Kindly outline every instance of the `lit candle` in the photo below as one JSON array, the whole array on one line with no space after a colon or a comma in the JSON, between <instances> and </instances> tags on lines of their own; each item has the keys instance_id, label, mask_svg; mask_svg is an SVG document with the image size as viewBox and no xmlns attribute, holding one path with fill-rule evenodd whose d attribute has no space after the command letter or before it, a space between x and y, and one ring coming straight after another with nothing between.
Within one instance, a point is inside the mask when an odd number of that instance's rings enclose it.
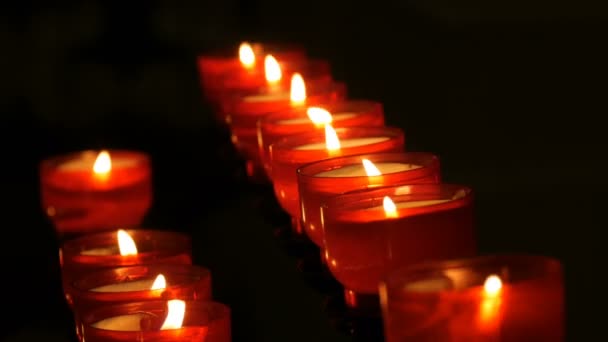
<instances>
[{"instance_id":1,"label":"lit candle","mask_svg":"<svg viewBox=\"0 0 608 342\"><path fill-rule=\"evenodd\" d=\"M149 209L152 199L150 162L148 156L140 152L113 150L103 150L98 152L89 151L54 157L43 161L41 165L41 193L43 208L54 224L57 232L62 239L66 236L85 233L114 226L134 226L139 224Z\"/></svg>"},{"instance_id":2,"label":"lit candle","mask_svg":"<svg viewBox=\"0 0 608 342\"><path fill-rule=\"evenodd\" d=\"M179 342L198 341L231 342L230 309L225 305L209 301L175 300L163 301L135 302L101 307L85 317L83 324L83 331L82 340L89 342L108 342L150 340L161 342L175 341Z\"/></svg>"},{"instance_id":3,"label":"lit candle","mask_svg":"<svg viewBox=\"0 0 608 342\"><path fill-rule=\"evenodd\" d=\"M403 132L399 129L384 127L350 127L334 129L330 124L325 125L324 132L314 131L297 135L280 140L270 146L270 153L272 177L275 193L279 203L286 212L291 215L297 231L301 228L299 224L301 213L300 198L298 188L297 170L304 165L333 157L346 156L369 153L392 152L402 152L404 148L404 141Z\"/></svg>"},{"instance_id":4,"label":"lit candle","mask_svg":"<svg viewBox=\"0 0 608 342\"><path fill-rule=\"evenodd\" d=\"M414 184L403 186L396 185L349 192L327 199L322 208L322 228L329 270L340 283L344 285L347 304L356 305L358 296L377 296L378 285L382 276L397 266L401 267L428 260L472 256L476 251L473 222L472 198L470 189L459 185L437 184Z\"/></svg>"},{"instance_id":5,"label":"lit candle","mask_svg":"<svg viewBox=\"0 0 608 342\"><path fill-rule=\"evenodd\" d=\"M258 123L257 133L259 154L267 174L271 176L271 166L269 156L269 148L271 144L284 138L303 133L323 130L325 124L331 123L334 128L347 127L384 127L384 116L382 104L373 101L361 100L341 100L305 107L292 108L269 115L261 119Z\"/></svg>"},{"instance_id":6,"label":"lit candle","mask_svg":"<svg viewBox=\"0 0 608 342\"><path fill-rule=\"evenodd\" d=\"M93 327L98 329L118 331L143 331L142 322L144 318L151 318L155 315L143 313L134 313L136 314L123 315L111 317L99 321L92 324ZM168 312L160 330L178 329L182 327L186 307L186 303L182 300L171 300L167 302Z\"/></svg>"},{"instance_id":7,"label":"lit candle","mask_svg":"<svg viewBox=\"0 0 608 342\"><path fill-rule=\"evenodd\" d=\"M341 157L315 162L298 169L298 189L300 196L301 220L308 237L322 249L323 245L323 233L321 227L320 207L330 197L346 192L381 186L386 186L400 184L410 184L433 183L439 181L439 162L436 156L426 153L376 153L366 155Z\"/></svg>"},{"instance_id":8,"label":"lit candle","mask_svg":"<svg viewBox=\"0 0 608 342\"><path fill-rule=\"evenodd\" d=\"M427 341L492 341L509 342L532 341L563 341L563 284L561 266L557 260L538 256L516 255L498 255L462 259L427 262L395 270L389 272L380 286L380 294L385 324L385 334L387 342L408 341L416 342Z\"/></svg>"},{"instance_id":9,"label":"lit candle","mask_svg":"<svg viewBox=\"0 0 608 342\"><path fill-rule=\"evenodd\" d=\"M309 98L307 92L307 86L301 73L292 73L289 87L280 83L283 76L280 66L272 56L266 56L266 71L267 87L260 91L246 94L239 94L232 98L227 99L226 109L231 132L231 138L237 149L247 162L247 171L251 179L259 181L265 181L265 173L258 150L258 138L257 133L258 121L271 113L292 108L303 107L307 104L329 101L340 96L337 92L342 91L329 82L323 83ZM317 81L313 79L313 84Z\"/></svg>"},{"instance_id":10,"label":"lit candle","mask_svg":"<svg viewBox=\"0 0 608 342\"><path fill-rule=\"evenodd\" d=\"M182 234L170 232L140 229L127 231L123 230L88 235L67 241L62 246L60 250L60 260L62 268L62 274L64 289L68 303L73 306L72 291L87 291L91 288L123 282L119 281L102 283L97 283L93 286L84 288L76 288L75 281L83 276L100 270L126 266L146 265L151 266L160 264L173 265L191 265L192 261L191 254L191 241L189 237Z\"/></svg>"}]
</instances>

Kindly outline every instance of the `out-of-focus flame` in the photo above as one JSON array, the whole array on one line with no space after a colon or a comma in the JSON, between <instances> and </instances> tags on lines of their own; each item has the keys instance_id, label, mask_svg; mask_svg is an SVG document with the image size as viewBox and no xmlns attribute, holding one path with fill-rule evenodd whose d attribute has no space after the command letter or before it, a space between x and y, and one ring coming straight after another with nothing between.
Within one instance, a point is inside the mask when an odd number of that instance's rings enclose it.
<instances>
[{"instance_id":1,"label":"out-of-focus flame","mask_svg":"<svg viewBox=\"0 0 608 342\"><path fill-rule=\"evenodd\" d=\"M315 126L320 127L331 123L332 121L332 117L330 113L326 110L322 108L318 107L309 107L307 110L307 114L308 118L312 121Z\"/></svg>"},{"instance_id":2,"label":"out-of-focus flame","mask_svg":"<svg viewBox=\"0 0 608 342\"><path fill-rule=\"evenodd\" d=\"M502 286L502 282L500 278L496 275L491 275L486 278L486 279L484 283L484 292L487 296L491 297L495 297L496 296L501 292Z\"/></svg>"},{"instance_id":3,"label":"out-of-focus flame","mask_svg":"<svg viewBox=\"0 0 608 342\"><path fill-rule=\"evenodd\" d=\"M153 290L165 289L166 287L166 280L163 274L159 274L155 279L150 289Z\"/></svg>"},{"instance_id":4,"label":"out-of-focus flame","mask_svg":"<svg viewBox=\"0 0 608 342\"><path fill-rule=\"evenodd\" d=\"M395 204L388 195L383 198L383 206L385 214L386 217L393 218L397 217L397 209Z\"/></svg>"},{"instance_id":5,"label":"out-of-focus flame","mask_svg":"<svg viewBox=\"0 0 608 342\"><path fill-rule=\"evenodd\" d=\"M292 75L291 81L290 92L290 97L291 103L296 105L303 104L306 100L306 88L305 83L303 78L298 72Z\"/></svg>"},{"instance_id":6,"label":"out-of-focus flame","mask_svg":"<svg viewBox=\"0 0 608 342\"><path fill-rule=\"evenodd\" d=\"M265 71L265 77L269 85L275 85L282 80L282 72L279 64L275 58L271 55L266 55L264 63Z\"/></svg>"},{"instance_id":7,"label":"out-of-focus flame","mask_svg":"<svg viewBox=\"0 0 608 342\"><path fill-rule=\"evenodd\" d=\"M382 175L380 171L370 160L366 159L362 159L362 163L366 173L368 177L380 176Z\"/></svg>"},{"instance_id":8,"label":"out-of-focus flame","mask_svg":"<svg viewBox=\"0 0 608 342\"><path fill-rule=\"evenodd\" d=\"M182 326L185 314L186 303L182 300L169 300L167 303L168 309L168 313L166 318L164 322L161 327L161 330L180 329Z\"/></svg>"},{"instance_id":9,"label":"out-of-focus flame","mask_svg":"<svg viewBox=\"0 0 608 342\"><path fill-rule=\"evenodd\" d=\"M98 155L93 166L93 172L97 175L106 175L110 172L112 168L112 164L110 155L108 151L104 150L98 154Z\"/></svg>"},{"instance_id":10,"label":"out-of-focus flame","mask_svg":"<svg viewBox=\"0 0 608 342\"><path fill-rule=\"evenodd\" d=\"M239 59L241 63L245 68L250 69L254 67L256 61L256 57L252 47L249 43L245 42L243 42L239 47Z\"/></svg>"},{"instance_id":11,"label":"out-of-focus flame","mask_svg":"<svg viewBox=\"0 0 608 342\"><path fill-rule=\"evenodd\" d=\"M124 230L120 229L117 233L118 244L120 255L124 256L131 255L137 255L138 251L135 243L131 236Z\"/></svg>"},{"instance_id":12,"label":"out-of-focus flame","mask_svg":"<svg viewBox=\"0 0 608 342\"><path fill-rule=\"evenodd\" d=\"M335 130L331 125L332 124L326 124L325 127L325 131L326 149L330 152L332 152L340 150L341 144L340 146L340 141Z\"/></svg>"}]
</instances>

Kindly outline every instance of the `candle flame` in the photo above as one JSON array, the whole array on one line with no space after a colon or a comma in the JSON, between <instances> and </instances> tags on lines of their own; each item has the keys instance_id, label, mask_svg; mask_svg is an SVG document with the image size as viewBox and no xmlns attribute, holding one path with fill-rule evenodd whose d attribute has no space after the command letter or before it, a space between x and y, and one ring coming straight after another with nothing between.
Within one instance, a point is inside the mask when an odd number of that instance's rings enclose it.
<instances>
[{"instance_id":1,"label":"candle flame","mask_svg":"<svg viewBox=\"0 0 608 342\"><path fill-rule=\"evenodd\" d=\"M388 195L383 198L383 206L385 214L386 217L391 218L396 218L397 216L397 209L395 204Z\"/></svg>"},{"instance_id":2,"label":"candle flame","mask_svg":"<svg viewBox=\"0 0 608 342\"><path fill-rule=\"evenodd\" d=\"M322 108L318 107L309 107L307 110L307 114L308 118L312 121L315 126L320 126L330 124L332 121L332 117L330 113L326 110Z\"/></svg>"},{"instance_id":3,"label":"candle flame","mask_svg":"<svg viewBox=\"0 0 608 342\"><path fill-rule=\"evenodd\" d=\"M370 160L366 159L362 159L362 163L366 173L368 177L380 176L382 175L380 171Z\"/></svg>"},{"instance_id":4,"label":"candle flame","mask_svg":"<svg viewBox=\"0 0 608 342\"><path fill-rule=\"evenodd\" d=\"M135 243L131 236L124 230L120 229L117 233L118 244L120 253L120 255L124 256L131 255L137 255L138 251Z\"/></svg>"},{"instance_id":5,"label":"candle flame","mask_svg":"<svg viewBox=\"0 0 608 342\"><path fill-rule=\"evenodd\" d=\"M109 152L105 150L102 150L98 155L93 166L93 172L98 175L105 175L107 174L111 171L112 167L111 158Z\"/></svg>"},{"instance_id":6,"label":"candle flame","mask_svg":"<svg viewBox=\"0 0 608 342\"><path fill-rule=\"evenodd\" d=\"M267 55L264 62L265 72L265 77L269 85L274 85L281 81L282 77L282 72L279 64L275 58L271 55Z\"/></svg>"},{"instance_id":7,"label":"candle flame","mask_svg":"<svg viewBox=\"0 0 608 342\"><path fill-rule=\"evenodd\" d=\"M168 309L168 313L166 318L164 322L161 327L161 330L180 329L182 326L185 314L186 303L182 300L169 300L167 303Z\"/></svg>"},{"instance_id":8,"label":"candle flame","mask_svg":"<svg viewBox=\"0 0 608 342\"><path fill-rule=\"evenodd\" d=\"M167 285L166 282L166 280L163 274L159 274L155 279L150 289L153 290L165 289Z\"/></svg>"},{"instance_id":9,"label":"candle flame","mask_svg":"<svg viewBox=\"0 0 608 342\"><path fill-rule=\"evenodd\" d=\"M338 151L341 149L340 141L335 130L331 125L332 124L326 124L325 127L325 132L326 148L329 152Z\"/></svg>"},{"instance_id":10,"label":"candle flame","mask_svg":"<svg viewBox=\"0 0 608 342\"><path fill-rule=\"evenodd\" d=\"M486 279L484 283L484 293L488 296L493 297L497 295L501 292L502 286L502 282L500 278L496 275L491 275L486 278Z\"/></svg>"},{"instance_id":11,"label":"candle flame","mask_svg":"<svg viewBox=\"0 0 608 342\"><path fill-rule=\"evenodd\" d=\"M246 69L250 69L254 66L256 61L256 57L252 47L249 43L245 42L243 42L239 47L239 52L238 50L239 58L241 63Z\"/></svg>"},{"instance_id":12,"label":"candle flame","mask_svg":"<svg viewBox=\"0 0 608 342\"><path fill-rule=\"evenodd\" d=\"M291 79L290 98L292 104L303 104L306 100L307 95L306 92L306 88L305 83L303 77L298 73L293 74Z\"/></svg>"}]
</instances>

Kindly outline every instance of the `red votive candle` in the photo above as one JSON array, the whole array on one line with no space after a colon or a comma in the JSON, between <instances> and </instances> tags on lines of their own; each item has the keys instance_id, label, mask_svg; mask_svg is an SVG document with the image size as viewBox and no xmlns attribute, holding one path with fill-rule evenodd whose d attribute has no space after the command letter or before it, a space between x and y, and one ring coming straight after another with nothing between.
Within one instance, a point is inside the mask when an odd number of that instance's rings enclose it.
<instances>
[{"instance_id":1,"label":"red votive candle","mask_svg":"<svg viewBox=\"0 0 608 342\"><path fill-rule=\"evenodd\" d=\"M126 303L98 308L92 312L83 316L83 330L84 340L88 342L130 342L134 341L175 342L190 342L194 341L217 342L231 342L230 310L226 305L215 302L186 300L186 301L153 301Z\"/></svg>"},{"instance_id":2,"label":"red votive candle","mask_svg":"<svg viewBox=\"0 0 608 342\"><path fill-rule=\"evenodd\" d=\"M296 170L306 164L326 159L343 156L382 152L404 152L404 135L402 129L387 127L349 127L336 129L335 133L339 142L339 147L332 146L328 150L327 141L327 128L325 134L317 131L298 135L283 139L270 145L270 155L272 167L272 177L275 194L281 207L291 216L297 233L301 233L301 227L299 227L300 209L299 196Z\"/></svg>"},{"instance_id":3,"label":"red votive candle","mask_svg":"<svg viewBox=\"0 0 608 342\"><path fill-rule=\"evenodd\" d=\"M100 152L88 151L58 156L43 161L40 166L41 182L41 197L42 205L48 217L52 220L59 237L64 238L68 236L89 233L117 226L134 226L140 224L151 205L152 197L150 163L147 155L139 152L119 150L109 150Z\"/></svg>"},{"instance_id":4,"label":"red votive candle","mask_svg":"<svg viewBox=\"0 0 608 342\"><path fill-rule=\"evenodd\" d=\"M239 152L248 163L248 174L253 178L264 179L266 175L260 159L257 134L258 121L271 113L292 108L304 107L308 105L318 105L325 104L342 99L346 96L346 86L341 83L318 83L314 81L307 81L308 94L304 93L305 98L300 101L291 101L289 92L263 93L245 95L240 97L238 101L232 103L232 107L229 118L232 140Z\"/></svg>"},{"instance_id":5,"label":"red votive candle","mask_svg":"<svg viewBox=\"0 0 608 342\"><path fill-rule=\"evenodd\" d=\"M269 176L270 172L269 146L273 143L283 138L298 134L324 129L324 122L318 119L315 124L315 118L308 115L308 107L298 107L271 114L258 121L258 128L257 132L259 155L265 170ZM333 127L352 127L356 126L365 127L379 127L384 125L384 113L382 104L378 102L363 100L341 100L317 105L331 114L332 118L331 122Z\"/></svg>"},{"instance_id":6,"label":"red votive candle","mask_svg":"<svg viewBox=\"0 0 608 342\"><path fill-rule=\"evenodd\" d=\"M178 233L152 230L121 230L117 231L94 234L67 241L62 246L60 250L60 259L64 289L69 305L73 304L70 284L77 278L82 277L89 273L103 269L127 266L162 264L184 264L188 265L192 264L191 251L191 239L186 235Z\"/></svg>"},{"instance_id":7,"label":"red votive candle","mask_svg":"<svg viewBox=\"0 0 608 342\"><path fill-rule=\"evenodd\" d=\"M465 186L442 184L416 184L413 185L394 186L351 192L328 199L322 209L322 218L325 241L326 260L331 273L345 287L345 297L348 304L355 307L360 299L377 297L379 280L390 270L415 263L429 260L473 256L476 251L474 234L471 190Z\"/></svg>"},{"instance_id":8,"label":"red votive candle","mask_svg":"<svg viewBox=\"0 0 608 342\"><path fill-rule=\"evenodd\" d=\"M561 265L557 260L539 256L515 255L499 255L449 261L431 262L397 270L389 274L380 288L386 339L388 342L407 341L417 342L426 341L486 341L509 342L535 341L559 342L564 340L564 295Z\"/></svg>"},{"instance_id":9,"label":"red votive candle","mask_svg":"<svg viewBox=\"0 0 608 342\"><path fill-rule=\"evenodd\" d=\"M306 59L306 54L303 48L296 46L278 46L268 45L264 46L258 43L253 44L243 43L237 49L226 51L217 51L213 53L202 55L197 58L197 65L203 91L206 98L212 102L220 101L218 97L221 92L227 89L226 80L238 80L242 81L242 85L234 89L245 89L264 85L264 58L265 54L273 54L280 62L292 64ZM230 82L235 85L235 81Z\"/></svg>"},{"instance_id":10,"label":"red votive candle","mask_svg":"<svg viewBox=\"0 0 608 342\"><path fill-rule=\"evenodd\" d=\"M323 234L320 209L323 203L329 198L342 193L369 188L401 184L436 183L440 181L440 166L438 157L429 153L410 152L406 153L381 153L351 156L329 159L306 165L298 169L297 173L301 212L301 222L308 237L318 246L323 248Z\"/></svg>"},{"instance_id":11,"label":"red votive candle","mask_svg":"<svg viewBox=\"0 0 608 342\"><path fill-rule=\"evenodd\" d=\"M209 271L202 267L190 265L159 265L153 265L113 268L87 274L77 279L69 285L73 300L73 310L76 318L77 334L81 337L82 328L80 324L80 318L97 307L118 304L122 302L137 302L141 301L178 299L187 300L211 300L211 275Z\"/></svg>"}]
</instances>

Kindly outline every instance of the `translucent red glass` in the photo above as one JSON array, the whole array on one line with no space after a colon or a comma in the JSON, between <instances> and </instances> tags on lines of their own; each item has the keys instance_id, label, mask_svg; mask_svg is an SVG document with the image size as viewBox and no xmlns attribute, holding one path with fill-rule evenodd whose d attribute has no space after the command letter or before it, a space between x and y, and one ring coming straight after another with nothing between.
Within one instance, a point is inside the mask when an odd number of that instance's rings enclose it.
<instances>
[{"instance_id":1,"label":"translucent red glass","mask_svg":"<svg viewBox=\"0 0 608 342\"><path fill-rule=\"evenodd\" d=\"M211 274L207 269L192 265L167 265L158 264L151 265L115 268L97 271L83 276L68 284L73 301L73 306L78 336L82 338L81 329L81 317L101 306L130 302L177 299L188 300L211 300ZM166 282L166 287L162 289L152 290L150 288L158 275L163 275ZM111 291L107 286L114 287ZM134 288L133 284L138 284Z\"/></svg>"},{"instance_id":2,"label":"translucent red glass","mask_svg":"<svg viewBox=\"0 0 608 342\"><path fill-rule=\"evenodd\" d=\"M53 223L60 238L99 231L118 226L134 226L141 223L151 204L152 198L150 162L148 156L141 152L118 150L109 150L113 167L106 177L100 177L93 172L93 166L99 151L86 151L53 157L43 161L40 167L42 207Z\"/></svg>"},{"instance_id":3,"label":"translucent red glass","mask_svg":"<svg viewBox=\"0 0 608 342\"><path fill-rule=\"evenodd\" d=\"M559 342L564 341L564 294L562 270L559 261L546 257L522 255L497 255L458 260L431 262L397 270L389 274L380 288L382 302L386 341L391 342L410 341L414 342L431 341L470 341L531 342L536 341ZM491 276L500 278L503 286L498 290L486 290L486 283Z\"/></svg>"},{"instance_id":4,"label":"translucent red glass","mask_svg":"<svg viewBox=\"0 0 608 342\"><path fill-rule=\"evenodd\" d=\"M326 159L343 156L382 152L404 152L404 136L403 131L397 128L385 127L350 127L348 128L337 128L336 133L343 144L348 140L361 139L365 140L379 138L387 138L383 140L372 140L368 143L350 147L343 147L337 151L328 151L325 147L325 133L317 131L298 135L280 140L270 146L270 155L272 166L272 175L274 191L280 205L293 218L300 220L300 205L296 170L306 164ZM323 149L298 149L307 144L321 144Z\"/></svg>"},{"instance_id":5,"label":"translucent red glass","mask_svg":"<svg viewBox=\"0 0 608 342\"><path fill-rule=\"evenodd\" d=\"M252 101L246 100L251 94L240 98L237 102L233 102L230 110L229 121L231 133L231 138L236 147L239 152L251 165L252 170L261 177L265 177L265 173L260 158L258 146L257 129L258 121L267 115L281 110L285 110L294 107L304 107L308 105L318 105L325 104L342 99L346 96L346 89L343 83L316 83L307 81L307 98L305 103L300 105L292 105L288 93L286 97L272 98L267 101Z\"/></svg>"},{"instance_id":6,"label":"translucent red glass","mask_svg":"<svg viewBox=\"0 0 608 342\"><path fill-rule=\"evenodd\" d=\"M303 166L297 172L301 211L301 223L308 237L320 247L323 248L323 234L320 210L326 200L336 195L351 191L376 187L402 184L437 183L440 179L440 167L438 157L429 153L410 152L408 153L380 153L334 158L317 162ZM381 170L388 170L380 176L368 177L362 164L362 159L367 159ZM342 175L336 175L340 170L349 172ZM353 173L353 167L357 167L357 173ZM391 167L398 171L390 172Z\"/></svg>"},{"instance_id":7,"label":"translucent red glass","mask_svg":"<svg viewBox=\"0 0 608 342\"><path fill-rule=\"evenodd\" d=\"M270 169L269 146L273 143L277 141L290 136L317 130L323 132L324 125L314 125L307 115L307 107L298 107L282 111L269 115L258 121L257 132L259 155L267 175L271 173ZM384 113L382 104L378 102L363 100L349 100L351 99L318 104L317 106L327 110L333 114L332 127L380 127L384 125Z\"/></svg>"},{"instance_id":8,"label":"translucent red glass","mask_svg":"<svg viewBox=\"0 0 608 342\"><path fill-rule=\"evenodd\" d=\"M69 284L77 278L84 276L89 273L103 269L125 266L164 264L184 264L188 265L192 264L191 251L191 240L187 235L171 232L151 230L126 230L137 246L138 254L123 256L119 254L117 236L116 231L95 234L85 236L65 242L60 249L60 260L65 294L69 304L73 303Z\"/></svg>"},{"instance_id":9,"label":"translucent red glass","mask_svg":"<svg viewBox=\"0 0 608 342\"><path fill-rule=\"evenodd\" d=\"M182 328L165 330L160 330L168 311L166 301L147 301L145 302L137 302L101 307L83 316L83 333L84 341L91 342L130 342L134 341L147 342L190 342L194 341L217 342L231 342L230 308L220 303L205 301L186 301L186 309ZM138 321L141 316L140 325L141 331L124 331L96 328L94 324L103 320L135 314Z\"/></svg>"},{"instance_id":10,"label":"translucent red glass","mask_svg":"<svg viewBox=\"0 0 608 342\"><path fill-rule=\"evenodd\" d=\"M98 306L113 304L117 304L121 302L133 302L151 300L186 299L195 300L211 300L211 273L205 268L193 265L174 265L156 264L125 267L121 267L101 270L86 274L69 284L74 304L73 310L78 313L85 313ZM131 290L127 288L123 290L103 291L99 288L115 285L128 284L134 282L149 282L150 286L159 274L163 275L166 281L166 288L159 290Z\"/></svg>"},{"instance_id":11,"label":"translucent red glass","mask_svg":"<svg viewBox=\"0 0 608 342\"><path fill-rule=\"evenodd\" d=\"M197 58L197 65L204 95L210 101L218 104L220 95L223 91L230 90L234 91L259 87L265 85L264 66L264 60L265 54L271 53L282 65L292 65L296 63L302 63L306 58L306 54L303 48L296 46L284 46L255 44L251 44L256 56L256 63L252 69L246 69L241 63L238 56L238 46L229 51L217 51L213 53L202 55ZM232 84L231 90L227 83Z\"/></svg>"},{"instance_id":12,"label":"translucent red glass","mask_svg":"<svg viewBox=\"0 0 608 342\"><path fill-rule=\"evenodd\" d=\"M327 264L332 274L345 288L346 298L349 302L358 295L377 295L378 285L382 277L391 270L416 263L431 260L473 256L476 252L476 246L474 232L471 190L465 186L442 184L416 184L413 185L394 186L351 192L328 199L322 209L322 216ZM397 205L394 213L390 218L385 212L383 206L386 195Z\"/></svg>"}]
</instances>

